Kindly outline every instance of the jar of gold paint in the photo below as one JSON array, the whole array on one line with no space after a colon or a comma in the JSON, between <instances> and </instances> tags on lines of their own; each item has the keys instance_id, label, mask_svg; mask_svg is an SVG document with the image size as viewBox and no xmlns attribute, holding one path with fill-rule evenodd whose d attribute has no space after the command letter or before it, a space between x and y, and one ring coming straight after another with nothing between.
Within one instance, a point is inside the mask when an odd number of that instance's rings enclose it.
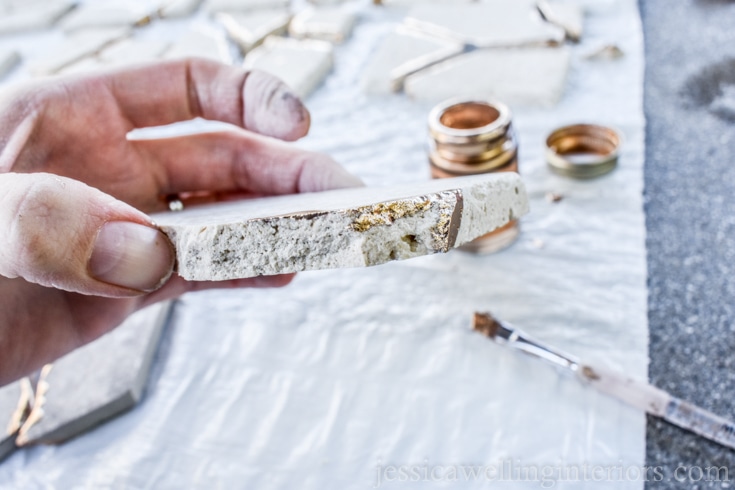
<instances>
[{"instance_id":1,"label":"jar of gold paint","mask_svg":"<svg viewBox=\"0 0 735 490\"><path fill-rule=\"evenodd\" d=\"M429 127L430 141L429 158L432 178L446 178L495 172L518 172L518 146L511 122L511 113L507 106L499 102L482 99L450 99L433 108L429 116ZM514 220L509 223L460 247L463 250L480 254L494 253L511 245L517 238L520 232L518 220Z\"/></svg>"}]
</instances>

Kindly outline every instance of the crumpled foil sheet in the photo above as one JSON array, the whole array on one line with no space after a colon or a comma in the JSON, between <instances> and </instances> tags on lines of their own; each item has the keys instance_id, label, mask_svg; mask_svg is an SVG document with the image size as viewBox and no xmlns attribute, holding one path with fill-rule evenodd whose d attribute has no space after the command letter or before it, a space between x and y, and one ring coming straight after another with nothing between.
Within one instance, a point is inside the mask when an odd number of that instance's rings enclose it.
<instances>
[{"instance_id":1,"label":"crumpled foil sheet","mask_svg":"<svg viewBox=\"0 0 735 490\"><path fill-rule=\"evenodd\" d=\"M63 445L22 449L0 466L0 488L298 488L302 489L395 487L426 488L486 488L490 483L507 488L587 488L601 474L595 465L612 475L605 488L643 488L645 415L588 388L543 363L505 350L470 330L471 312L486 309L550 344L588 360L646 378L647 344L645 232L642 206L644 123L642 104L643 45L636 0L589 2L583 42L573 48L572 68L563 101L553 110L512 109L521 144L520 166L531 197L532 212L522 220L522 237L512 248L492 256L474 256L459 251L371 268L301 273L290 287L276 290L213 291L184 297L177 305L153 369L151 381L142 403L129 413ZM379 41L401 17L394 11L376 10L366 3L352 39L336 50L336 69L309 101L313 130L302 146L329 153L373 186L428 178L426 117L431 108L399 96L372 99L359 93L359 74ZM593 121L617 127L625 137L618 169L606 177L582 183L551 175L542 158L546 133L563 124ZM626 57L610 62L584 61L583 54L610 41L621 47ZM565 196L558 204L546 200L548 191ZM474 480L466 464L480 469Z\"/></svg>"}]
</instances>

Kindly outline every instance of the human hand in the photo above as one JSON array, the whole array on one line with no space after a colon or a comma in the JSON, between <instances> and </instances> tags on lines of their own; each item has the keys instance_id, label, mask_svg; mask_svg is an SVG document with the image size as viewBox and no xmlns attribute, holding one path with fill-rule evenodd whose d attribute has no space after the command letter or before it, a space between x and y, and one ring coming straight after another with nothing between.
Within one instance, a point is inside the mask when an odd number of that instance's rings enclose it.
<instances>
[{"instance_id":1,"label":"human hand","mask_svg":"<svg viewBox=\"0 0 735 490\"><path fill-rule=\"evenodd\" d=\"M188 292L215 287L280 286L289 283L291 275L218 282L188 282L171 273L175 259L170 243L145 214L166 209L164 195L191 193L212 200L234 195L268 195L318 191L360 185L360 181L325 155L300 150L272 138L293 141L308 133L310 114L279 80L260 72L247 72L204 60L183 60L82 77L47 79L0 93L0 349L0 386L17 378L111 330L133 312L149 304ZM126 140L131 129L172 123L196 117L221 121L240 126L227 131L153 140Z\"/></svg>"}]
</instances>

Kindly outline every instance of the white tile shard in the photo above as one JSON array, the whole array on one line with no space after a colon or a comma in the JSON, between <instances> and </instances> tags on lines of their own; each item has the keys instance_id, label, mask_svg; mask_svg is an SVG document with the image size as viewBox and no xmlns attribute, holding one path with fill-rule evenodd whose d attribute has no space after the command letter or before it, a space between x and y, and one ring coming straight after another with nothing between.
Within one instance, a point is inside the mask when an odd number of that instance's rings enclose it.
<instances>
[{"instance_id":1,"label":"white tile shard","mask_svg":"<svg viewBox=\"0 0 735 490\"><path fill-rule=\"evenodd\" d=\"M124 26L131 27L144 24L150 21L151 17L154 13L151 9L145 9L131 6L127 3L113 2L106 2L104 3L90 3L79 6L60 22L62 29L68 32L89 28L119 27Z\"/></svg>"},{"instance_id":2,"label":"white tile shard","mask_svg":"<svg viewBox=\"0 0 735 490\"><path fill-rule=\"evenodd\" d=\"M267 9L288 8L290 5L290 0L207 0L204 7L212 14L219 12L246 11L252 11L262 9Z\"/></svg>"},{"instance_id":3,"label":"white tile shard","mask_svg":"<svg viewBox=\"0 0 735 490\"><path fill-rule=\"evenodd\" d=\"M487 45L510 46L529 44L545 44L550 42L561 43L564 38L563 30L544 21L536 9L534 3L527 0L488 0L483 3L474 3L463 5L443 5L423 4L415 7L407 14L407 19L413 19L447 29L466 39Z\"/></svg>"},{"instance_id":4,"label":"white tile shard","mask_svg":"<svg viewBox=\"0 0 735 490\"><path fill-rule=\"evenodd\" d=\"M167 41L127 38L104 49L96 55L85 58L62 69L59 73L64 74L80 74L100 70L120 67L132 64L154 61L161 58L170 45Z\"/></svg>"},{"instance_id":5,"label":"white tile shard","mask_svg":"<svg viewBox=\"0 0 735 490\"><path fill-rule=\"evenodd\" d=\"M570 51L566 46L555 48L527 48L478 51L468 54L407 78L404 89L407 95L415 99L435 103L451 97L462 96L476 96L495 98L513 106L538 107L553 107L562 98L570 63Z\"/></svg>"},{"instance_id":6,"label":"white tile shard","mask_svg":"<svg viewBox=\"0 0 735 490\"><path fill-rule=\"evenodd\" d=\"M177 59L189 57L200 57L228 64L232 63L232 58L229 52L227 44L224 37L220 37L208 32L194 30L190 30L175 42L169 50L163 56L164 59Z\"/></svg>"},{"instance_id":7,"label":"white tile shard","mask_svg":"<svg viewBox=\"0 0 735 490\"><path fill-rule=\"evenodd\" d=\"M9 34L27 31L47 28L53 25L74 7L75 3L71 1L59 0L44 0L46 1L14 2L8 2L0 3L0 34Z\"/></svg>"},{"instance_id":8,"label":"white tile shard","mask_svg":"<svg viewBox=\"0 0 735 490\"><path fill-rule=\"evenodd\" d=\"M492 230L526 213L528 205L525 189L518 174L503 173L429 181L386 188L359 188L267 198L210 205L181 211L154 215L153 219L170 238L176 249L179 275L188 280L224 280L309 270L368 266L446 251Z\"/></svg>"},{"instance_id":9,"label":"white tile shard","mask_svg":"<svg viewBox=\"0 0 735 490\"><path fill-rule=\"evenodd\" d=\"M202 2L202 0L166 0L163 4L159 11L160 16L165 19L172 18L179 18L188 16L194 13L198 9Z\"/></svg>"},{"instance_id":10,"label":"white tile shard","mask_svg":"<svg viewBox=\"0 0 735 490\"><path fill-rule=\"evenodd\" d=\"M17 424L11 424L12 419L16 416L16 413L22 393L20 381L17 381L8 385L0 387L0 462L13 452L16 448L15 442L18 429Z\"/></svg>"},{"instance_id":11,"label":"white tile shard","mask_svg":"<svg viewBox=\"0 0 735 490\"><path fill-rule=\"evenodd\" d=\"M266 9L249 12L220 12L215 15L216 20L222 24L231 39L246 53L263 42L268 36L285 34L293 15L287 9Z\"/></svg>"},{"instance_id":12,"label":"white tile shard","mask_svg":"<svg viewBox=\"0 0 735 490\"><path fill-rule=\"evenodd\" d=\"M131 31L127 28L103 28L99 29L84 29L67 36L63 42L51 48L49 54L43 58L29 60L28 67L31 74L38 76L54 74L72 64L97 53L107 46L128 36Z\"/></svg>"},{"instance_id":13,"label":"white tile shard","mask_svg":"<svg viewBox=\"0 0 735 490\"><path fill-rule=\"evenodd\" d=\"M0 79L11 72L20 62L21 58L18 52L14 50L0 50Z\"/></svg>"},{"instance_id":14,"label":"white tile shard","mask_svg":"<svg viewBox=\"0 0 735 490\"><path fill-rule=\"evenodd\" d=\"M329 7L322 7L320 8L310 8L306 9L294 16L289 27L289 33L292 37L304 39L318 39L335 43L341 43L349 37L355 24L356 14L352 11L341 8Z\"/></svg>"},{"instance_id":15,"label":"white tile shard","mask_svg":"<svg viewBox=\"0 0 735 490\"><path fill-rule=\"evenodd\" d=\"M299 40L289 39L272 36L266 39L264 43L251 51L245 58L244 66L249 69L258 69L269 73L281 79L298 95L302 98L308 97L322 82L332 69L333 65L333 48L330 43L314 40Z\"/></svg>"}]
</instances>

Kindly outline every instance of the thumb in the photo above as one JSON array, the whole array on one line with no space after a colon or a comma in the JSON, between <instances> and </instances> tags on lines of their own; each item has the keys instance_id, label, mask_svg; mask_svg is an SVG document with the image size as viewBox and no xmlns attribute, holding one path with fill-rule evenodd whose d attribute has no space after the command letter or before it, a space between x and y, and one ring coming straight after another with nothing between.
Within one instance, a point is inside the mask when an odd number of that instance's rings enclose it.
<instances>
[{"instance_id":1,"label":"thumb","mask_svg":"<svg viewBox=\"0 0 735 490\"><path fill-rule=\"evenodd\" d=\"M36 284L86 294L113 297L129 297L156 289L162 285L172 273L175 256L169 241L142 212L98 190L78 181L46 173L20 174L0 174L0 275L10 278L19 277Z\"/></svg>"}]
</instances>

